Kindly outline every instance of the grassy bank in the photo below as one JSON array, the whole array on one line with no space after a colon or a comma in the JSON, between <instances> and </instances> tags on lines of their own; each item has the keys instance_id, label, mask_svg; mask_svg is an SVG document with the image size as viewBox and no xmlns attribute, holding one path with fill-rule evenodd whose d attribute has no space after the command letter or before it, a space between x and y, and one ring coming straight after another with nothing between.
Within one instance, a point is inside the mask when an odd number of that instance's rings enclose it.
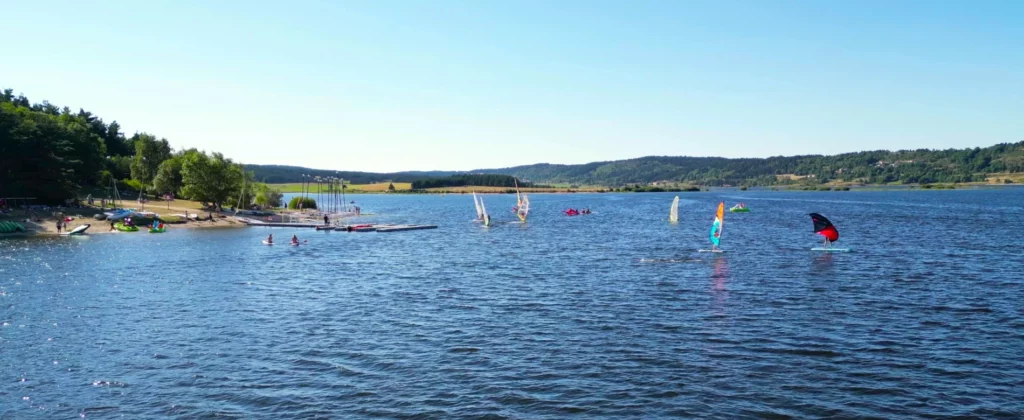
<instances>
[{"instance_id":1,"label":"grassy bank","mask_svg":"<svg viewBox=\"0 0 1024 420\"><path fill-rule=\"evenodd\" d=\"M380 193L388 191L389 183L377 183L373 184L346 184L346 193ZM285 193L295 193L302 192L303 184L299 183L284 183L282 184L268 184L269 187L275 188ZM395 191L407 191L411 190L411 183L404 183L394 182ZM316 193L318 187L314 184L306 188L311 188L311 192ZM326 188L321 187L321 193L326 192Z\"/></svg>"}]
</instances>

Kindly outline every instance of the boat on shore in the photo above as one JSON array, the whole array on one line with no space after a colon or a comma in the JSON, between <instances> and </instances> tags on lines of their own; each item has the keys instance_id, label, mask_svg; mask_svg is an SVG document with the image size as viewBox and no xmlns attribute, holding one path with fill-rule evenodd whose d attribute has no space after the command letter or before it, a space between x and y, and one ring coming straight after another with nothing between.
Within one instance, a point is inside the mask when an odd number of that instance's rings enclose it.
<instances>
[{"instance_id":1,"label":"boat on shore","mask_svg":"<svg viewBox=\"0 0 1024 420\"><path fill-rule=\"evenodd\" d=\"M138 227L120 222L114 224L114 228L119 231L124 232L135 232L139 230Z\"/></svg>"},{"instance_id":2,"label":"boat on shore","mask_svg":"<svg viewBox=\"0 0 1024 420\"><path fill-rule=\"evenodd\" d=\"M59 236L73 236L84 235L86 230L92 226L89 224L82 224L69 231L60 233Z\"/></svg>"}]
</instances>

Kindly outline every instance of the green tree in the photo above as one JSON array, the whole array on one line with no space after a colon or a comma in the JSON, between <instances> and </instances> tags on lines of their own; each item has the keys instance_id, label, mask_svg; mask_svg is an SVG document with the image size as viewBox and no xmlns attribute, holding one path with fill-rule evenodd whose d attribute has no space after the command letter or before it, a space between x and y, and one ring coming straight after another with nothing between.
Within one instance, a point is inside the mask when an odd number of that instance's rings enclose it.
<instances>
[{"instance_id":1,"label":"green tree","mask_svg":"<svg viewBox=\"0 0 1024 420\"><path fill-rule=\"evenodd\" d=\"M185 154L182 163L182 186L181 191L183 196L222 209L224 204L232 194L240 190L243 177L243 173L240 167L219 153L208 155L204 153Z\"/></svg>"},{"instance_id":2,"label":"green tree","mask_svg":"<svg viewBox=\"0 0 1024 420\"><path fill-rule=\"evenodd\" d=\"M183 184L182 175L182 162L184 158L180 156L176 156L166 160L160 164L153 182L155 192L162 194L170 193L177 195Z\"/></svg>"},{"instance_id":3,"label":"green tree","mask_svg":"<svg viewBox=\"0 0 1024 420\"><path fill-rule=\"evenodd\" d=\"M255 203L266 208L277 208L282 206L283 199L283 195L280 190L270 187L262 182L256 185L256 192Z\"/></svg>"},{"instance_id":4,"label":"green tree","mask_svg":"<svg viewBox=\"0 0 1024 420\"><path fill-rule=\"evenodd\" d=\"M317 207L316 201L312 198L308 197L304 198L300 196L295 196L289 201L288 206L289 209L316 209Z\"/></svg>"},{"instance_id":5,"label":"green tree","mask_svg":"<svg viewBox=\"0 0 1024 420\"><path fill-rule=\"evenodd\" d=\"M394 192L396 190L393 184L394 183L389 183L389 185L387 189L390 192Z\"/></svg>"},{"instance_id":6,"label":"green tree","mask_svg":"<svg viewBox=\"0 0 1024 420\"><path fill-rule=\"evenodd\" d=\"M157 140L156 137L146 133L137 134L132 138L135 148L135 155L131 164L131 174L132 178L140 181L145 185L149 185L156 175L159 167L163 162L171 157L171 149L166 139Z\"/></svg>"}]
</instances>

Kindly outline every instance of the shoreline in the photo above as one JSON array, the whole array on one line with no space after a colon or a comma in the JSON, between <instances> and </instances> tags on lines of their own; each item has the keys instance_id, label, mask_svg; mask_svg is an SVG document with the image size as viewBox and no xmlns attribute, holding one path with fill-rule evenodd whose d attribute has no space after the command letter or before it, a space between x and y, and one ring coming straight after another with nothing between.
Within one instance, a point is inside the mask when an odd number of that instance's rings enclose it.
<instances>
[{"instance_id":1,"label":"shoreline","mask_svg":"<svg viewBox=\"0 0 1024 420\"><path fill-rule=\"evenodd\" d=\"M26 232L0 233L0 238L17 237L66 237L70 235L61 235L57 232L55 220L45 220L41 222L28 222L20 221L16 222L25 227ZM165 223L166 230L179 229L226 229L246 227L244 223L227 219L212 221L195 221L173 224ZM125 233L127 234L136 233L148 234L148 228L140 227L137 232L123 232L116 230L109 230L109 222L84 219L78 219L69 223L69 230L89 223L90 227L83 236ZM83 221L76 224L79 220Z\"/></svg>"}]
</instances>

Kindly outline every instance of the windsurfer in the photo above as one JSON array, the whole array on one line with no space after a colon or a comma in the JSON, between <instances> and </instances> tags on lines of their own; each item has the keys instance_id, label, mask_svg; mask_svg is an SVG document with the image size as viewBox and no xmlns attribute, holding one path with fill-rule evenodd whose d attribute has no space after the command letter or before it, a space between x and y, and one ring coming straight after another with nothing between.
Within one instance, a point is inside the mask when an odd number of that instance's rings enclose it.
<instances>
[{"instance_id":1,"label":"windsurfer","mask_svg":"<svg viewBox=\"0 0 1024 420\"><path fill-rule=\"evenodd\" d=\"M839 233L835 226L825 217L817 213L811 213L810 216L814 225L814 232L824 237L823 249L832 249L832 243L839 239Z\"/></svg>"}]
</instances>

